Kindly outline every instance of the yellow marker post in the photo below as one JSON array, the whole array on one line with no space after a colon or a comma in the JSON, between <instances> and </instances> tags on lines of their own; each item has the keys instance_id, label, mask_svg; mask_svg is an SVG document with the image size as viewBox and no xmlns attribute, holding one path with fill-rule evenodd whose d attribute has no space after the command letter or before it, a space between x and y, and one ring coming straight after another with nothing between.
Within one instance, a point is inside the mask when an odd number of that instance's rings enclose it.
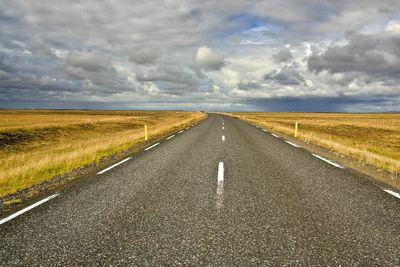
<instances>
[{"instance_id":1,"label":"yellow marker post","mask_svg":"<svg viewBox=\"0 0 400 267\"><path fill-rule=\"evenodd\" d=\"M298 122L295 122L295 126L294 137L297 138L298 128Z\"/></svg>"},{"instance_id":2,"label":"yellow marker post","mask_svg":"<svg viewBox=\"0 0 400 267\"><path fill-rule=\"evenodd\" d=\"M144 127L144 129L145 141L149 140L148 139L147 124L145 124Z\"/></svg>"}]
</instances>

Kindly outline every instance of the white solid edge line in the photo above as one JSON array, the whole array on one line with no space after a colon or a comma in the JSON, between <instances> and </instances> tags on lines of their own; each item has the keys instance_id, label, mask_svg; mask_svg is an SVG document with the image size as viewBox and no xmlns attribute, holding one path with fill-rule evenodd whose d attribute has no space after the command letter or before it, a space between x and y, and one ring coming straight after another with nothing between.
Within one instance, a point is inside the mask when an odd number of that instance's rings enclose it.
<instances>
[{"instance_id":1,"label":"white solid edge line","mask_svg":"<svg viewBox=\"0 0 400 267\"><path fill-rule=\"evenodd\" d=\"M327 159L324 158L316 154L312 154L313 156L318 158L319 159L328 163L338 168L339 168L343 169L344 167Z\"/></svg>"},{"instance_id":2,"label":"white solid edge line","mask_svg":"<svg viewBox=\"0 0 400 267\"><path fill-rule=\"evenodd\" d=\"M153 148L161 143L157 143L151 146L146 148L145 151L149 150L149 149Z\"/></svg>"},{"instance_id":3,"label":"white solid edge line","mask_svg":"<svg viewBox=\"0 0 400 267\"><path fill-rule=\"evenodd\" d=\"M0 225L5 223L26 212L48 201L54 198L59 195L58 193L53 195L52 195L35 203L13 214L5 218L0 220Z\"/></svg>"},{"instance_id":4,"label":"white solid edge line","mask_svg":"<svg viewBox=\"0 0 400 267\"><path fill-rule=\"evenodd\" d=\"M177 133L181 133L185 131L183 130L182 130Z\"/></svg>"},{"instance_id":5,"label":"white solid edge line","mask_svg":"<svg viewBox=\"0 0 400 267\"><path fill-rule=\"evenodd\" d=\"M225 141L225 136L223 134L222 139L222 141Z\"/></svg>"},{"instance_id":6,"label":"white solid edge line","mask_svg":"<svg viewBox=\"0 0 400 267\"><path fill-rule=\"evenodd\" d=\"M273 133L270 134L273 136L279 138L279 136Z\"/></svg>"},{"instance_id":7,"label":"white solid edge line","mask_svg":"<svg viewBox=\"0 0 400 267\"><path fill-rule=\"evenodd\" d=\"M105 169L97 173L98 175L101 174L102 174L111 169L131 159L131 157L129 157L125 159Z\"/></svg>"},{"instance_id":8,"label":"white solid edge line","mask_svg":"<svg viewBox=\"0 0 400 267\"><path fill-rule=\"evenodd\" d=\"M286 140L285 141L285 142L293 146L299 148L297 147L301 147L299 146L298 145Z\"/></svg>"},{"instance_id":9,"label":"white solid edge line","mask_svg":"<svg viewBox=\"0 0 400 267\"><path fill-rule=\"evenodd\" d=\"M172 135L166 138L168 140L174 137L176 135Z\"/></svg>"},{"instance_id":10,"label":"white solid edge line","mask_svg":"<svg viewBox=\"0 0 400 267\"><path fill-rule=\"evenodd\" d=\"M395 197L400 199L400 194L391 190L387 189L383 189L382 187L382 190L390 194Z\"/></svg>"},{"instance_id":11,"label":"white solid edge line","mask_svg":"<svg viewBox=\"0 0 400 267\"><path fill-rule=\"evenodd\" d=\"M217 180L218 178L218 182L223 182L224 180L224 164L223 162L219 162L218 169L218 175Z\"/></svg>"}]
</instances>

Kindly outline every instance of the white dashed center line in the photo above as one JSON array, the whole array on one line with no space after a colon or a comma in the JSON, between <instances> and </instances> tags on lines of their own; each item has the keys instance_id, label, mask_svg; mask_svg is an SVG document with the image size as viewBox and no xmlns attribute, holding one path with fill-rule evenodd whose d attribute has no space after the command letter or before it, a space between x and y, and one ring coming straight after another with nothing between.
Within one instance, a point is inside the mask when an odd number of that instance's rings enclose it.
<instances>
[{"instance_id":1,"label":"white dashed center line","mask_svg":"<svg viewBox=\"0 0 400 267\"><path fill-rule=\"evenodd\" d=\"M157 146L158 145L160 144L158 143L155 144L145 149L145 151L149 150Z\"/></svg>"},{"instance_id":2,"label":"white dashed center line","mask_svg":"<svg viewBox=\"0 0 400 267\"><path fill-rule=\"evenodd\" d=\"M223 199L221 197L224 191L224 164L223 162L219 162L218 169L218 173L217 182L218 180L217 187L217 195L220 197L217 200L217 206L219 209L222 205Z\"/></svg>"},{"instance_id":3,"label":"white dashed center line","mask_svg":"<svg viewBox=\"0 0 400 267\"><path fill-rule=\"evenodd\" d=\"M339 168L343 169L344 167L327 159L324 158L316 154L312 154L313 156L318 158L319 159L328 163L338 168Z\"/></svg>"},{"instance_id":4,"label":"white dashed center line","mask_svg":"<svg viewBox=\"0 0 400 267\"><path fill-rule=\"evenodd\" d=\"M222 130L224 130L224 127L222 127Z\"/></svg>"},{"instance_id":5,"label":"white dashed center line","mask_svg":"<svg viewBox=\"0 0 400 267\"><path fill-rule=\"evenodd\" d=\"M218 183L223 182L224 180L224 164L223 162L219 162L218 169L218 175L217 179Z\"/></svg>"},{"instance_id":6,"label":"white dashed center line","mask_svg":"<svg viewBox=\"0 0 400 267\"><path fill-rule=\"evenodd\" d=\"M279 138L279 136L275 134L271 133L271 135L277 138Z\"/></svg>"},{"instance_id":7,"label":"white dashed center line","mask_svg":"<svg viewBox=\"0 0 400 267\"><path fill-rule=\"evenodd\" d=\"M0 225L5 223L30 210L52 199L58 196L59 195L58 193L53 195L52 195L35 203L13 214L1 220L0 221Z\"/></svg>"},{"instance_id":8,"label":"white dashed center line","mask_svg":"<svg viewBox=\"0 0 400 267\"><path fill-rule=\"evenodd\" d=\"M179 134L185 131L183 130L182 130L178 132Z\"/></svg>"},{"instance_id":9,"label":"white dashed center line","mask_svg":"<svg viewBox=\"0 0 400 267\"><path fill-rule=\"evenodd\" d=\"M104 173L108 171L109 170L110 170L115 167L131 159L131 157L129 157L125 159L105 169L97 173L99 175Z\"/></svg>"},{"instance_id":10,"label":"white dashed center line","mask_svg":"<svg viewBox=\"0 0 400 267\"><path fill-rule=\"evenodd\" d=\"M172 135L166 138L168 140L174 137L176 135Z\"/></svg>"},{"instance_id":11,"label":"white dashed center line","mask_svg":"<svg viewBox=\"0 0 400 267\"><path fill-rule=\"evenodd\" d=\"M225 136L223 134L222 139L222 141L225 141Z\"/></svg>"}]
</instances>

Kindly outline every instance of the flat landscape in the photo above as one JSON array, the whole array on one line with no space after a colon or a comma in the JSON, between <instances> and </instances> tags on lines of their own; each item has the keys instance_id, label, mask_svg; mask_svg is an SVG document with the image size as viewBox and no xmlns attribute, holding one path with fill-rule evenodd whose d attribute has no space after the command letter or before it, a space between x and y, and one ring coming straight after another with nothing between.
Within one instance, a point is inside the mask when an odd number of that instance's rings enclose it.
<instances>
[{"instance_id":1,"label":"flat landscape","mask_svg":"<svg viewBox=\"0 0 400 267\"><path fill-rule=\"evenodd\" d=\"M22 209L15 210L0 217L0 266L106 266L110 265L133 266L387 266L399 266L400 226L400 194L389 186L375 183L332 158L309 152L298 140L288 139L282 134L263 129L229 116L210 113L205 120L142 147L139 153L120 159L119 164L101 166L97 172L31 202Z\"/></svg>"},{"instance_id":2,"label":"flat landscape","mask_svg":"<svg viewBox=\"0 0 400 267\"><path fill-rule=\"evenodd\" d=\"M294 136L295 130L295 123L298 122L298 127L297 138L302 141L309 143L313 143L364 162L391 173L395 180L400 172L400 114L383 114L373 113L369 114L355 113L319 113L275 112L235 112L229 114L247 121L272 130L281 133Z\"/></svg>"},{"instance_id":3,"label":"flat landscape","mask_svg":"<svg viewBox=\"0 0 400 267\"><path fill-rule=\"evenodd\" d=\"M56 176L73 170L77 168L94 162L98 163L101 159L144 142L144 125L147 125L149 139L155 138L199 120L204 117L204 113L196 112L164 111L99 111L77 110L0 110L0 197L4 196Z\"/></svg>"},{"instance_id":4,"label":"flat landscape","mask_svg":"<svg viewBox=\"0 0 400 267\"><path fill-rule=\"evenodd\" d=\"M165 0L141 1L46 1L0 0L0 266L321 266L400 266L400 0L354 0L350 1L280 0L189 1Z\"/></svg>"}]
</instances>

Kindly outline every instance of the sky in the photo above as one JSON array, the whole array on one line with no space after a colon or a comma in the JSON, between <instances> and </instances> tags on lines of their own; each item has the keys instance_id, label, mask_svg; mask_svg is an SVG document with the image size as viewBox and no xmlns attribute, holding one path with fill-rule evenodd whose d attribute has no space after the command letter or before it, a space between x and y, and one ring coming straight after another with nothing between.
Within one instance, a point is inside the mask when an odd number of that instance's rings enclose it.
<instances>
[{"instance_id":1,"label":"sky","mask_svg":"<svg viewBox=\"0 0 400 267\"><path fill-rule=\"evenodd\" d=\"M128 109L175 109L221 111L318 111L373 112L400 111L400 0L265 0L244 1L240 0L151 0L147 1L127 0L31 0L0 0L0 108L49 108Z\"/></svg>"}]
</instances>

